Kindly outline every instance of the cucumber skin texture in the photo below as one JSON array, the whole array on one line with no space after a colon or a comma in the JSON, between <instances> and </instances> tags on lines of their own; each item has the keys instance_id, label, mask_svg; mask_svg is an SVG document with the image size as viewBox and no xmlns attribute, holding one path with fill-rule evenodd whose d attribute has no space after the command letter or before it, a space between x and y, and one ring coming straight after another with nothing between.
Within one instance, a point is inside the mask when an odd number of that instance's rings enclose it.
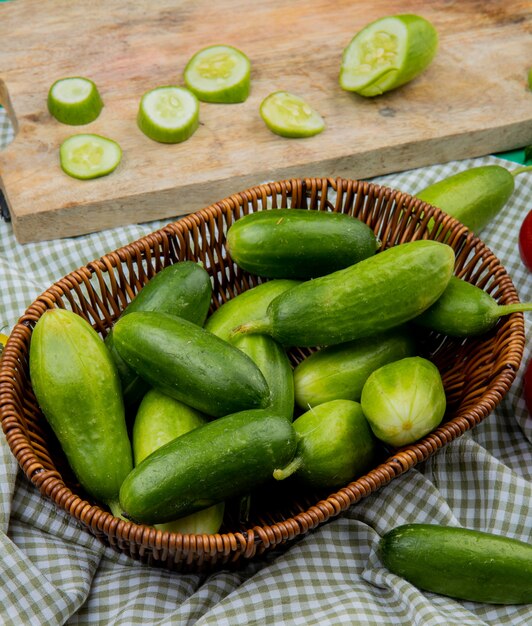
<instances>
[{"instance_id":1,"label":"cucumber skin texture","mask_svg":"<svg viewBox=\"0 0 532 626\"><path fill-rule=\"evenodd\" d=\"M242 328L242 332L266 332L283 345L306 347L333 345L375 334L403 324L417 316L435 302L448 284L454 268L454 251L450 246L432 240L419 240L398 245L383 251L350 267L304 283L278 296L270 305L265 319L250 323L248 329Z\"/></svg>"},{"instance_id":2,"label":"cucumber skin texture","mask_svg":"<svg viewBox=\"0 0 532 626\"><path fill-rule=\"evenodd\" d=\"M468 529L427 524L407 524L398 527L387 533L380 541L378 550L382 561L386 568L421 589L463 600L497 604L520 604L532 603L532 546L519 540Z\"/></svg>"},{"instance_id":3,"label":"cucumber skin texture","mask_svg":"<svg viewBox=\"0 0 532 626\"><path fill-rule=\"evenodd\" d=\"M496 165L487 165L473 168L460 172L435 183L415 194L417 198L442 210L458 220L476 234L489 223L500 211L505 205L513 193L515 185L513 176L506 168Z\"/></svg>"},{"instance_id":4,"label":"cucumber skin texture","mask_svg":"<svg viewBox=\"0 0 532 626\"><path fill-rule=\"evenodd\" d=\"M270 478L277 467L283 466L291 460L296 448L296 437L293 427L284 417L273 415L269 409L259 409L239 412L210 422L183 435L158 449L131 472L124 482L120 491L120 504L126 516L138 522L153 523L163 523L199 510L238 495L244 494Z\"/></svg>"},{"instance_id":5,"label":"cucumber skin texture","mask_svg":"<svg viewBox=\"0 0 532 626\"><path fill-rule=\"evenodd\" d=\"M398 447L412 443L429 433L441 423L446 409L446 396L440 373L435 364L423 357L413 356L390 362L382 366L370 374L363 387L361 397L361 406L373 432L377 438L391 446Z\"/></svg>"},{"instance_id":6,"label":"cucumber skin texture","mask_svg":"<svg viewBox=\"0 0 532 626\"><path fill-rule=\"evenodd\" d=\"M207 420L203 414L175 399L154 389L150 389L143 398L139 406L132 429L132 442L134 461L136 466L154 451L171 440L191 430L204 424Z\"/></svg>"},{"instance_id":7,"label":"cucumber skin texture","mask_svg":"<svg viewBox=\"0 0 532 626\"><path fill-rule=\"evenodd\" d=\"M140 290L135 297L126 307L120 317L136 311L156 311L181 317L202 326L207 316L212 293L212 285L207 271L197 263L190 261L180 261L163 269L149 280ZM150 387L123 361L114 344L112 327L105 339L106 344L116 363L121 382L125 406L129 409L136 407Z\"/></svg>"},{"instance_id":8,"label":"cucumber skin texture","mask_svg":"<svg viewBox=\"0 0 532 626\"><path fill-rule=\"evenodd\" d=\"M375 457L376 449L376 441L363 413L360 403L347 400L336 400L322 404L299 416L293 423L299 442L296 456L302 456L303 464L296 472L296 477L307 485L317 488L333 487L346 484L369 469Z\"/></svg>"},{"instance_id":9,"label":"cucumber skin texture","mask_svg":"<svg viewBox=\"0 0 532 626\"><path fill-rule=\"evenodd\" d=\"M132 468L132 453L127 431L119 380L114 363L103 341L89 323L75 313L62 309L51 309L43 314L35 326L31 340L29 360L31 380L36 397L47 420L50 424L77 478L86 491L95 498L107 504L117 500L120 485Z\"/></svg>"},{"instance_id":10,"label":"cucumber skin texture","mask_svg":"<svg viewBox=\"0 0 532 626\"><path fill-rule=\"evenodd\" d=\"M364 383L373 371L384 364L416 354L415 341L408 330L402 327L381 334L324 348L313 353L298 364L294 370L295 401L303 410L337 399L359 401Z\"/></svg>"},{"instance_id":11,"label":"cucumber skin texture","mask_svg":"<svg viewBox=\"0 0 532 626\"><path fill-rule=\"evenodd\" d=\"M235 347L185 319L158 312L133 312L118 321L114 328L114 340L116 348L126 363L154 388L210 416L218 417L246 409L264 407L269 399L269 390L263 375L251 359Z\"/></svg>"},{"instance_id":12,"label":"cucumber skin texture","mask_svg":"<svg viewBox=\"0 0 532 626\"><path fill-rule=\"evenodd\" d=\"M132 440L135 466L150 454L170 441L206 423L206 418L200 413L178 401L151 388L144 396L138 410L133 427ZM158 530L174 532L201 534L212 534L218 532L223 520L225 506L222 502L180 519L157 526Z\"/></svg>"},{"instance_id":13,"label":"cucumber skin texture","mask_svg":"<svg viewBox=\"0 0 532 626\"><path fill-rule=\"evenodd\" d=\"M283 415L291 421L294 413L294 385L292 367L284 349L277 342L265 335L251 335L236 337L231 343L250 357L260 369L265 378L270 390L270 398L269 405L279 414ZM299 284L299 281L291 280L274 279L243 292L225 303L206 320L205 329L225 340L229 340L231 332L235 327L250 320L255 316L264 316L267 307L274 297Z\"/></svg>"},{"instance_id":14,"label":"cucumber skin texture","mask_svg":"<svg viewBox=\"0 0 532 626\"><path fill-rule=\"evenodd\" d=\"M206 320L204 328L229 342L232 329L252 319L264 316L271 301L277 296L300 283L300 281L285 279L274 279L260 284L239 294L223 304Z\"/></svg>"},{"instance_id":15,"label":"cucumber skin texture","mask_svg":"<svg viewBox=\"0 0 532 626\"><path fill-rule=\"evenodd\" d=\"M488 331L495 326L499 318L499 305L489 294L476 286L457 277L453 276L440 298L418 317L414 319L414 323L453 337L464 337L480 335Z\"/></svg>"},{"instance_id":16,"label":"cucumber skin texture","mask_svg":"<svg viewBox=\"0 0 532 626\"><path fill-rule=\"evenodd\" d=\"M378 246L376 237L372 229L363 222L347 214L301 209L272 209L248 214L232 224L227 233L227 248L231 257L239 267L253 274L270 278L305 279L315 278L346 267L375 254Z\"/></svg>"},{"instance_id":17,"label":"cucumber skin texture","mask_svg":"<svg viewBox=\"0 0 532 626\"><path fill-rule=\"evenodd\" d=\"M267 383L270 392L268 405L276 414L284 416L288 421L293 421L295 400L294 396L294 383L292 366L284 349L273 339L265 335L249 335L235 338L233 345L250 357L262 373Z\"/></svg>"}]
</instances>

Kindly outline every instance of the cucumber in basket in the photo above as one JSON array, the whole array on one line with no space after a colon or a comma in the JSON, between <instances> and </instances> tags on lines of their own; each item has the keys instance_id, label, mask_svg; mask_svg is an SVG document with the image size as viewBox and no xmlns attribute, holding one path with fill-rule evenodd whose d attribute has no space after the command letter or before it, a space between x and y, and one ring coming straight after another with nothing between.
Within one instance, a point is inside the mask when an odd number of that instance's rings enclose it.
<instances>
[{"instance_id":1,"label":"cucumber in basket","mask_svg":"<svg viewBox=\"0 0 532 626\"><path fill-rule=\"evenodd\" d=\"M270 391L269 406L279 414L284 416L292 421L294 409L294 385L292 368L286 352L276 341L265 335L245 335L235 338L233 345L249 356L259 368L266 380ZM300 283L293 280L271 280L246 291L227 301L206 320L205 329L213 333L223 339L228 340L233 328L257 316L263 315L273 298Z\"/></svg>"},{"instance_id":2,"label":"cucumber in basket","mask_svg":"<svg viewBox=\"0 0 532 626\"><path fill-rule=\"evenodd\" d=\"M95 498L106 504L115 512L121 483L132 469L132 453L127 431L119 378L113 361L103 341L86 320L70 311L62 309L50 309L43 314L35 326L31 340L29 356L30 377L37 401L57 437L71 467L82 486Z\"/></svg>"},{"instance_id":3,"label":"cucumber in basket","mask_svg":"<svg viewBox=\"0 0 532 626\"><path fill-rule=\"evenodd\" d=\"M152 524L168 522L181 516L185 516L235 496L242 495L271 478L275 469L287 465L296 450L296 437L292 425L282 416L273 415L270 409L256 409L237 413L214 420L175 439L154 452L134 469L125 480L120 491L120 503L124 516L136 521Z\"/></svg>"},{"instance_id":4,"label":"cucumber in basket","mask_svg":"<svg viewBox=\"0 0 532 626\"><path fill-rule=\"evenodd\" d=\"M209 309L212 291L212 287L209 275L205 269L197 263L192 261L181 261L164 268L156 274L142 287L133 300L129 303L121 314L122 318L129 313L141 311L156 311L181 317L200 326L204 323ZM114 345L113 328L106 337L105 342L115 361L121 381L124 400L127 410L136 407L150 386L131 368L123 360Z\"/></svg>"},{"instance_id":5,"label":"cucumber in basket","mask_svg":"<svg viewBox=\"0 0 532 626\"><path fill-rule=\"evenodd\" d=\"M419 316L414 319L415 324L455 337L464 337L480 335L489 331L495 326L500 317L518 312L532 311L532 302L525 303L519 302L500 306L492 296L480 288L457 277L453 276L443 293L438 300Z\"/></svg>"},{"instance_id":6,"label":"cucumber in basket","mask_svg":"<svg viewBox=\"0 0 532 626\"><path fill-rule=\"evenodd\" d=\"M113 330L115 347L126 363L154 388L212 417L218 417L246 409L265 407L269 400L269 390L263 375L251 359L235 347L204 329L182 318L152 311L133 312L118 320Z\"/></svg>"},{"instance_id":7,"label":"cucumber in basket","mask_svg":"<svg viewBox=\"0 0 532 626\"><path fill-rule=\"evenodd\" d=\"M375 254L378 244L374 231L362 221L347 214L301 209L272 209L247 214L233 223L227 232L227 248L232 258L239 267L253 274L270 278L309 279L324 275L349 266Z\"/></svg>"},{"instance_id":8,"label":"cucumber in basket","mask_svg":"<svg viewBox=\"0 0 532 626\"><path fill-rule=\"evenodd\" d=\"M297 365L294 371L295 400L301 408L306 409L332 400L341 399L359 401L364 383L373 371L385 364L415 354L415 343L412 333L402 326L386 332L357 340L323 348L311 354Z\"/></svg>"},{"instance_id":9,"label":"cucumber in basket","mask_svg":"<svg viewBox=\"0 0 532 626\"><path fill-rule=\"evenodd\" d=\"M420 589L459 599L494 604L532 604L532 545L515 539L469 529L426 524L407 524L395 528L382 537L379 544L379 552L384 566L394 573L404 578Z\"/></svg>"},{"instance_id":10,"label":"cucumber in basket","mask_svg":"<svg viewBox=\"0 0 532 626\"><path fill-rule=\"evenodd\" d=\"M336 344L375 334L405 323L419 315L438 299L443 292L453 273L455 257L453 249L448 245L430 240L418 240L398 245L378 253L349 267L301 284L275 298L268 307L266 316L253 320L238 327L232 332L235 336L241 333L267 333L283 345L307 347Z\"/></svg>"},{"instance_id":11,"label":"cucumber in basket","mask_svg":"<svg viewBox=\"0 0 532 626\"><path fill-rule=\"evenodd\" d=\"M206 423L207 419L199 412L170 397L151 388L143 398L136 415L132 432L132 441L135 465L138 465L153 452L174 439ZM217 533L223 520L225 504L221 502L192 514L170 522L156 526L158 530L174 532L200 534L204 533L210 534Z\"/></svg>"},{"instance_id":12,"label":"cucumber in basket","mask_svg":"<svg viewBox=\"0 0 532 626\"><path fill-rule=\"evenodd\" d=\"M293 476L305 485L316 488L334 487L345 484L369 469L375 457L377 447L375 439L359 403L348 400L335 400L321 404L300 416L292 423L298 439L296 454L287 466L275 470L274 477L278 481Z\"/></svg>"}]
</instances>

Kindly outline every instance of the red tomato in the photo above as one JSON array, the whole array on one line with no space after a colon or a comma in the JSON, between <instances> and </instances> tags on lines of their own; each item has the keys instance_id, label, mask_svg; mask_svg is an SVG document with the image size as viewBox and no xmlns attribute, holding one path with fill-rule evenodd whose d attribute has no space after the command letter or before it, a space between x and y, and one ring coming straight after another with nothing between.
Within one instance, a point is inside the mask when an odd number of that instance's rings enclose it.
<instances>
[{"instance_id":1,"label":"red tomato","mask_svg":"<svg viewBox=\"0 0 532 626\"><path fill-rule=\"evenodd\" d=\"M524 397L527 408L530 415L532 416L532 357L528 362L525 370L523 382Z\"/></svg>"},{"instance_id":2,"label":"red tomato","mask_svg":"<svg viewBox=\"0 0 532 626\"><path fill-rule=\"evenodd\" d=\"M532 210L530 210L522 223L519 234L519 250L522 261L529 271L532 271Z\"/></svg>"}]
</instances>

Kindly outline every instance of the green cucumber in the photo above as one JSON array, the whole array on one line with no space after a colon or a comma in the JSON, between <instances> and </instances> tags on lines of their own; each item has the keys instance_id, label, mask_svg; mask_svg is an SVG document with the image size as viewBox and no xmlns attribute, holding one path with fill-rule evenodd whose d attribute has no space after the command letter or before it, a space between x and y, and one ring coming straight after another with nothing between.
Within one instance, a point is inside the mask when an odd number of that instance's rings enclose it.
<instances>
[{"instance_id":1,"label":"green cucumber","mask_svg":"<svg viewBox=\"0 0 532 626\"><path fill-rule=\"evenodd\" d=\"M126 307L122 313L121 318L132 312L145 311L156 311L181 317L200 326L204 324L210 304L212 292L212 287L209 275L205 269L197 263L192 261L180 261L164 268L150 279L140 290L134 298ZM143 396L150 387L136 372L129 367L121 357L114 344L112 328L105 339L107 347L110 351L116 363L121 382L125 405L127 409L136 408Z\"/></svg>"},{"instance_id":2,"label":"green cucumber","mask_svg":"<svg viewBox=\"0 0 532 626\"><path fill-rule=\"evenodd\" d=\"M100 135L87 133L81 133L67 137L61 144L59 152L60 164L63 171L70 176L82 180L95 179L112 173L118 166L122 157L122 149L116 141Z\"/></svg>"},{"instance_id":3,"label":"green cucumber","mask_svg":"<svg viewBox=\"0 0 532 626\"><path fill-rule=\"evenodd\" d=\"M385 567L420 589L458 599L493 604L532 604L532 545L515 539L491 533L477 531L470 529L427 524L406 524L392 529L381 538L378 549L382 561Z\"/></svg>"},{"instance_id":4,"label":"green cucumber","mask_svg":"<svg viewBox=\"0 0 532 626\"><path fill-rule=\"evenodd\" d=\"M119 378L112 358L100 337L87 321L74 313L63 309L52 309L45 312L35 325L31 340L29 356L30 377L37 401L57 438L75 475L85 490L96 499L107 504L115 513L120 485L132 468L132 453L127 431Z\"/></svg>"},{"instance_id":5,"label":"green cucumber","mask_svg":"<svg viewBox=\"0 0 532 626\"><path fill-rule=\"evenodd\" d=\"M154 388L210 416L218 417L246 409L265 407L269 400L269 389L262 373L250 358L232 345L193 323L181 318L158 312L132 312L116 322L113 333L115 345L120 355L133 370Z\"/></svg>"},{"instance_id":6,"label":"green cucumber","mask_svg":"<svg viewBox=\"0 0 532 626\"><path fill-rule=\"evenodd\" d=\"M248 57L241 51L229 45L213 45L202 49L195 53L186 65L184 72L184 80L186 85L196 96L200 101L215 103L238 103L243 102L248 98L250 91L250 79L251 65Z\"/></svg>"},{"instance_id":7,"label":"green cucumber","mask_svg":"<svg viewBox=\"0 0 532 626\"><path fill-rule=\"evenodd\" d=\"M453 276L440 298L424 312L413 320L416 324L453 337L466 337L480 335L489 331L495 326L500 317L518 312L532 311L532 302L501 305L489 294L480 288L457 277Z\"/></svg>"},{"instance_id":8,"label":"green cucumber","mask_svg":"<svg viewBox=\"0 0 532 626\"><path fill-rule=\"evenodd\" d=\"M268 95L261 103L259 111L261 117L268 128L274 133L282 137L295 138L311 137L320 133L325 129L325 123L321 115L302 97L286 91L276 91Z\"/></svg>"},{"instance_id":9,"label":"green cucumber","mask_svg":"<svg viewBox=\"0 0 532 626\"><path fill-rule=\"evenodd\" d=\"M267 281L241 293L221 305L213 314L209 316L204 325L205 329L225 340L229 342L233 328L254 318L264 316L269 305L274 298L300 283L299 281L278 279Z\"/></svg>"},{"instance_id":10,"label":"green cucumber","mask_svg":"<svg viewBox=\"0 0 532 626\"><path fill-rule=\"evenodd\" d=\"M287 464L294 454L296 447L296 437L293 427L284 417L273 415L269 409L254 409L240 412L214 420L177 438L155 451L131 472L124 482L120 491L120 503L124 516L139 522L154 523L164 523L189 514L236 496L244 494L271 478L274 470Z\"/></svg>"},{"instance_id":11,"label":"green cucumber","mask_svg":"<svg viewBox=\"0 0 532 626\"><path fill-rule=\"evenodd\" d=\"M349 267L301 284L275 298L268 307L266 316L241 325L233 331L233 336L242 333L268 333L282 345L307 347L332 345L372 335L403 324L419 315L438 299L447 285L453 272L455 258L453 249L448 245L430 240L417 240L412 242L404 243L380 252Z\"/></svg>"},{"instance_id":12,"label":"green cucumber","mask_svg":"<svg viewBox=\"0 0 532 626\"><path fill-rule=\"evenodd\" d=\"M515 186L514 177L521 173L532 170L532 166L519 168L512 172L499 165L486 165L468 169L448 177L429 186L415 194L417 198L442 210L458 220L473 232L477 233L489 223L504 207L514 191Z\"/></svg>"},{"instance_id":13,"label":"green cucumber","mask_svg":"<svg viewBox=\"0 0 532 626\"><path fill-rule=\"evenodd\" d=\"M428 67L436 54L438 45L438 35L433 25L423 17L411 14L403 14L382 17L369 24L357 33L343 52L339 81L341 87L345 90L354 92L366 97L377 96L410 82Z\"/></svg>"},{"instance_id":14,"label":"green cucumber","mask_svg":"<svg viewBox=\"0 0 532 626\"><path fill-rule=\"evenodd\" d=\"M307 279L318 277L349 266L375 254L378 247L377 239L372 229L363 222L347 214L301 209L274 209L249 213L233 223L227 232L227 249L233 260L239 267L253 274L270 278Z\"/></svg>"},{"instance_id":15,"label":"green cucumber","mask_svg":"<svg viewBox=\"0 0 532 626\"><path fill-rule=\"evenodd\" d=\"M155 141L169 144L183 142L190 138L199 127L199 101L193 92L183 87L170 85L157 87L145 93L141 99L137 115L137 126L146 136Z\"/></svg>"},{"instance_id":16,"label":"green cucumber","mask_svg":"<svg viewBox=\"0 0 532 626\"><path fill-rule=\"evenodd\" d=\"M132 442L135 466L137 465L153 452L170 441L206 423L206 419L202 414L178 401L153 389L146 393L138 409L132 431ZM155 526L160 530L172 532L203 534L213 534L217 532L222 524L225 506L222 502L177 520Z\"/></svg>"},{"instance_id":17,"label":"green cucumber","mask_svg":"<svg viewBox=\"0 0 532 626\"><path fill-rule=\"evenodd\" d=\"M306 409L334 400L341 399L359 401L364 383L373 371L385 364L415 354L415 342L411 334L402 327L376 335L345 343L323 348L313 353L298 364L294 370L295 400L299 407Z\"/></svg>"},{"instance_id":18,"label":"green cucumber","mask_svg":"<svg viewBox=\"0 0 532 626\"><path fill-rule=\"evenodd\" d=\"M414 356L401 359L382 366L370 374L364 385L361 395L361 406L373 432L378 439L394 447L403 446L414 442L430 432L440 424L444 416L446 408L446 396L439 370L431 361L422 357Z\"/></svg>"},{"instance_id":19,"label":"green cucumber","mask_svg":"<svg viewBox=\"0 0 532 626\"><path fill-rule=\"evenodd\" d=\"M250 335L235 338L233 344L251 358L259 368L264 376L270 390L269 406L279 414L284 415L287 419L292 420L294 411L294 388L292 367L284 349L272 339L264 335ZM205 329L225 340L229 340L232 329L256 316L264 315L269 304L273 298L300 283L293 280L270 280L240 294L226 302L206 320Z\"/></svg>"},{"instance_id":20,"label":"green cucumber","mask_svg":"<svg viewBox=\"0 0 532 626\"><path fill-rule=\"evenodd\" d=\"M50 114L62 123L70 125L85 125L95 120L100 114L103 107L103 102L96 84L90 79L83 77L68 77L57 80L53 83L48 92L47 103Z\"/></svg>"},{"instance_id":21,"label":"green cucumber","mask_svg":"<svg viewBox=\"0 0 532 626\"><path fill-rule=\"evenodd\" d=\"M250 335L239 337L234 340L233 345L250 357L262 373L270 391L269 400L267 406L273 410L276 414L281 415L292 421L294 414L294 383L292 366L284 348L271 338L265 335Z\"/></svg>"},{"instance_id":22,"label":"green cucumber","mask_svg":"<svg viewBox=\"0 0 532 626\"><path fill-rule=\"evenodd\" d=\"M283 480L293 475L305 485L315 488L329 488L346 484L369 469L374 461L377 448L375 439L364 415L360 403L348 400L333 400L312 409L298 417L293 423L298 442L295 456L287 466L275 470L273 477L278 480Z\"/></svg>"}]
</instances>

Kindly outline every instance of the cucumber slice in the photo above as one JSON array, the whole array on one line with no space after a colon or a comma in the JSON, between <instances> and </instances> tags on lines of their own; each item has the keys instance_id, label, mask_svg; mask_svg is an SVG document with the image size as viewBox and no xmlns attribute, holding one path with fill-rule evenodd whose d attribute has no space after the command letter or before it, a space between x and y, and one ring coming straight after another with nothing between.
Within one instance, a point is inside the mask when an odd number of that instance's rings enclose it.
<instances>
[{"instance_id":1,"label":"cucumber slice","mask_svg":"<svg viewBox=\"0 0 532 626\"><path fill-rule=\"evenodd\" d=\"M137 122L140 129L145 135L156 141L164 143L177 143L187 140L195 132L199 125L199 102L195 95L188 89L176 86L162 86L149 91L142 96L138 112Z\"/></svg>"},{"instance_id":2,"label":"cucumber slice","mask_svg":"<svg viewBox=\"0 0 532 626\"><path fill-rule=\"evenodd\" d=\"M122 154L120 146L113 140L94 134L78 134L68 137L60 146L60 163L63 171L74 178L83 179L91 179L107 175L114 171L120 162Z\"/></svg>"},{"instance_id":3,"label":"cucumber slice","mask_svg":"<svg viewBox=\"0 0 532 626\"><path fill-rule=\"evenodd\" d=\"M266 97L261 104L260 109L261 117L271 131L281 136L296 138L313 136L323 131L325 127L324 119L304 100L300 97L285 91L277 91Z\"/></svg>"},{"instance_id":4,"label":"cucumber slice","mask_svg":"<svg viewBox=\"0 0 532 626\"><path fill-rule=\"evenodd\" d=\"M72 125L83 125L94 121L99 115L103 107L103 102L95 83L89 79L81 77L68 77L56 81L50 88L47 103L50 114L62 123Z\"/></svg>"},{"instance_id":5,"label":"cucumber slice","mask_svg":"<svg viewBox=\"0 0 532 626\"><path fill-rule=\"evenodd\" d=\"M438 35L432 24L420 16L408 14L380 18L366 26L353 38L343 53L339 79L340 86L345 90L354 92L367 97L377 96L396 88L410 81L426 69L436 54L438 43Z\"/></svg>"},{"instance_id":6,"label":"cucumber slice","mask_svg":"<svg viewBox=\"0 0 532 626\"><path fill-rule=\"evenodd\" d=\"M203 102L220 103L237 103L246 101L250 91L250 72L251 66L248 57L241 51L231 46L225 45L213 45L198 51L188 62L184 71L184 81L188 88Z\"/></svg>"}]
</instances>

